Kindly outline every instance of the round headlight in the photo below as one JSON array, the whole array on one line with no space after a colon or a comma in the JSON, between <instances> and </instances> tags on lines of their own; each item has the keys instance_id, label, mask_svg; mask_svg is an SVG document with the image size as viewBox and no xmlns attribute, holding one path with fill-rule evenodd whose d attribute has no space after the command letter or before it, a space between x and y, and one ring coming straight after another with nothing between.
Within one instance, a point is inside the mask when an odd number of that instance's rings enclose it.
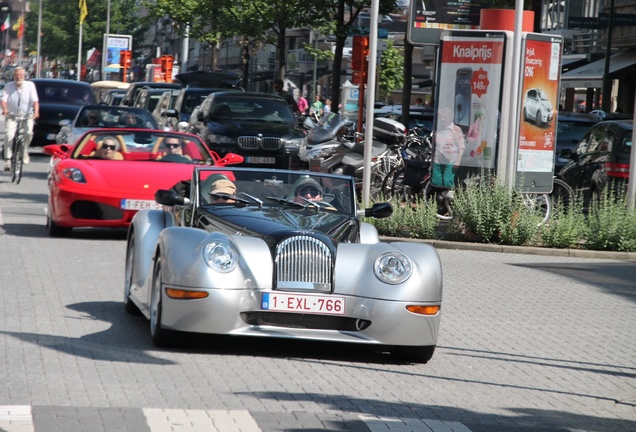
<instances>
[{"instance_id":1,"label":"round headlight","mask_svg":"<svg viewBox=\"0 0 636 432\"><path fill-rule=\"evenodd\" d=\"M375 275L383 282L390 284L400 284L407 280L412 275L412 261L405 255L398 252L390 252L382 255L376 259L374 266Z\"/></svg>"},{"instance_id":2,"label":"round headlight","mask_svg":"<svg viewBox=\"0 0 636 432\"><path fill-rule=\"evenodd\" d=\"M203 249L203 257L209 267L221 273L228 273L235 269L237 265L237 255L230 246L224 243L216 242L208 242Z\"/></svg>"},{"instance_id":3,"label":"round headlight","mask_svg":"<svg viewBox=\"0 0 636 432\"><path fill-rule=\"evenodd\" d=\"M76 182L81 183L86 183L86 179L81 171L77 168L66 168L62 170L63 175L69 179Z\"/></svg>"}]
</instances>

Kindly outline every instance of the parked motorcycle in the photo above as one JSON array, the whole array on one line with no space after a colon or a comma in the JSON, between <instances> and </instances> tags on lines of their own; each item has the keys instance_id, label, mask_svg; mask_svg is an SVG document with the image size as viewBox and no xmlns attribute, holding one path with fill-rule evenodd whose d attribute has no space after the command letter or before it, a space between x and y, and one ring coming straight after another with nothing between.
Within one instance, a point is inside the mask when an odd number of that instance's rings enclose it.
<instances>
[{"instance_id":1,"label":"parked motorcycle","mask_svg":"<svg viewBox=\"0 0 636 432\"><path fill-rule=\"evenodd\" d=\"M299 155L301 160L305 162L310 170L337 174L352 175L356 180L357 187L361 190L364 170L364 155L365 145L361 135L354 132L353 123L338 113L328 113L308 133L300 148ZM399 152L401 140L405 135L405 126L394 120L383 118L376 118L374 122L374 139L372 144L370 194L372 199L380 199L384 178L401 159Z\"/></svg>"}]
</instances>

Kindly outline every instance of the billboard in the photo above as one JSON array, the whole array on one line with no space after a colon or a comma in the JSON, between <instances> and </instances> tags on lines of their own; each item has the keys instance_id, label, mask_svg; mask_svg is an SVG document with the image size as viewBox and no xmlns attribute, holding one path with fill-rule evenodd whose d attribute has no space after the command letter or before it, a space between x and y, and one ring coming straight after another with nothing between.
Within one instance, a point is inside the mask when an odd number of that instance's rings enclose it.
<instances>
[{"instance_id":1,"label":"billboard","mask_svg":"<svg viewBox=\"0 0 636 432\"><path fill-rule=\"evenodd\" d=\"M489 0L411 0L410 5L409 21L407 31L407 40L413 44L438 44L442 29L478 29L480 22L480 12L482 8L489 6Z\"/></svg>"},{"instance_id":2,"label":"billboard","mask_svg":"<svg viewBox=\"0 0 636 432\"><path fill-rule=\"evenodd\" d=\"M524 33L522 41L522 64L518 113L520 117L518 121L519 126L517 149L515 188L521 192L542 193L550 193L552 189L554 170L554 165L560 78L563 41L562 37L533 33Z\"/></svg>"},{"instance_id":3,"label":"billboard","mask_svg":"<svg viewBox=\"0 0 636 432\"><path fill-rule=\"evenodd\" d=\"M126 35L104 34L104 51L106 54L106 60L104 65L103 63L104 72L120 72L120 52L123 50L128 50L132 51L132 35Z\"/></svg>"},{"instance_id":4,"label":"billboard","mask_svg":"<svg viewBox=\"0 0 636 432\"><path fill-rule=\"evenodd\" d=\"M446 31L441 35L436 92L437 113L434 125L434 154L431 181L434 186L451 187L459 180L471 174L478 174L483 170L493 170L496 165L499 126L500 122L504 62L509 32L468 31ZM455 173L461 178L455 180Z\"/></svg>"}]
</instances>

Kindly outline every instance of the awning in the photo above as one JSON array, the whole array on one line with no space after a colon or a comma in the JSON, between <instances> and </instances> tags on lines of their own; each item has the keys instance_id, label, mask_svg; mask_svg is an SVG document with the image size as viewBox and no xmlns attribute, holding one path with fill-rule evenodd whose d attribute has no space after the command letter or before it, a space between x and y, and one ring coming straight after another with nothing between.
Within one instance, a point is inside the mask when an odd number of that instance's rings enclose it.
<instances>
[{"instance_id":1,"label":"awning","mask_svg":"<svg viewBox=\"0 0 636 432\"><path fill-rule=\"evenodd\" d=\"M561 86L564 88L602 88L603 75L605 68L605 59L601 59L565 73L561 77ZM610 57L610 76L614 74L636 65L636 51L624 51L619 53L615 54Z\"/></svg>"}]
</instances>

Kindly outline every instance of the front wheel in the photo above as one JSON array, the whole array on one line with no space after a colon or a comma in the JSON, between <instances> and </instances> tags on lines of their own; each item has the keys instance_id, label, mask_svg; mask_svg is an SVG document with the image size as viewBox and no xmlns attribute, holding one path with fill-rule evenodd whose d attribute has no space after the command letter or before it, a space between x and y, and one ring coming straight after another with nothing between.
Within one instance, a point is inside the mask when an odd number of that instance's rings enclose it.
<instances>
[{"instance_id":1,"label":"front wheel","mask_svg":"<svg viewBox=\"0 0 636 432\"><path fill-rule=\"evenodd\" d=\"M524 204L534 213L541 217L541 221L538 225L540 226L546 223L550 219L552 206L552 201L551 197L547 194L543 194L523 193L523 198Z\"/></svg>"},{"instance_id":2,"label":"front wheel","mask_svg":"<svg viewBox=\"0 0 636 432\"><path fill-rule=\"evenodd\" d=\"M164 347L172 344L174 332L166 329L162 328L162 309L163 305L162 298L162 264L161 257L157 255L153 273L152 288L150 306L150 332L152 344L158 347Z\"/></svg>"},{"instance_id":3,"label":"front wheel","mask_svg":"<svg viewBox=\"0 0 636 432\"><path fill-rule=\"evenodd\" d=\"M50 237L70 237L73 228L65 227L56 224L53 220L51 214L50 208L47 213L46 227Z\"/></svg>"},{"instance_id":4,"label":"front wheel","mask_svg":"<svg viewBox=\"0 0 636 432\"><path fill-rule=\"evenodd\" d=\"M550 195L552 206L554 208L559 208L564 211L567 211L574 200L574 191L567 183L560 179L556 178L553 181L553 189Z\"/></svg>"},{"instance_id":5,"label":"front wheel","mask_svg":"<svg viewBox=\"0 0 636 432\"><path fill-rule=\"evenodd\" d=\"M124 307L126 312L132 315L140 315L141 313L137 306L135 304L130 298L131 289L133 282L133 270L134 260L133 256L134 252L134 236L132 232L128 244L126 258L125 274L124 297Z\"/></svg>"}]
</instances>

